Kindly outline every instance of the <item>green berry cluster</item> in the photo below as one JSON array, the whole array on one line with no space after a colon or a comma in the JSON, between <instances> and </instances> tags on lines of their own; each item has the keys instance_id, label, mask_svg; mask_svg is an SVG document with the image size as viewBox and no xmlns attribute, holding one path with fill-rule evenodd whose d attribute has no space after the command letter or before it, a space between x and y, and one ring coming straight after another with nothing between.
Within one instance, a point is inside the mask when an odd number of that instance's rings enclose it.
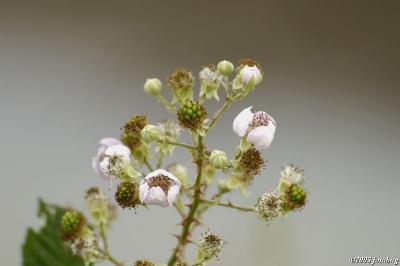
<instances>
[{"instance_id":1,"label":"green berry cluster","mask_svg":"<svg viewBox=\"0 0 400 266\"><path fill-rule=\"evenodd\" d=\"M203 105L202 105L195 101L191 100L187 100L180 108L178 111L178 119L182 125L183 126L192 130L195 130L199 128L202 124L207 115L206 111Z\"/></svg>"},{"instance_id":2,"label":"green berry cluster","mask_svg":"<svg viewBox=\"0 0 400 266\"><path fill-rule=\"evenodd\" d=\"M140 204L139 193L139 187L137 183L138 182L128 181L124 181L118 185L117 190L115 194L115 198L120 207L125 208L138 208L136 207Z\"/></svg>"},{"instance_id":3,"label":"green berry cluster","mask_svg":"<svg viewBox=\"0 0 400 266\"><path fill-rule=\"evenodd\" d=\"M292 184L288 190L287 190L285 198L281 207L285 211L293 211L291 210L302 208L306 203L307 193L305 189L301 186L297 184Z\"/></svg>"},{"instance_id":4,"label":"green berry cluster","mask_svg":"<svg viewBox=\"0 0 400 266\"><path fill-rule=\"evenodd\" d=\"M61 220L61 234L63 239L67 241L70 240L75 240L81 233L83 229L86 224L86 221L84 217L80 212L75 211L71 210L73 211L66 211L62 217Z\"/></svg>"}]
</instances>

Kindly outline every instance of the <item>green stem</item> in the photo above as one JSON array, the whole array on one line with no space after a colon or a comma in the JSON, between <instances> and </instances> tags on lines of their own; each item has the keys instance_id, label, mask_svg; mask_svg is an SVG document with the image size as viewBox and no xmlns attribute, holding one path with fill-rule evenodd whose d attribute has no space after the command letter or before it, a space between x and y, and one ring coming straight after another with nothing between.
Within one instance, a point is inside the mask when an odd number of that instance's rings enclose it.
<instances>
[{"instance_id":1,"label":"green stem","mask_svg":"<svg viewBox=\"0 0 400 266\"><path fill-rule=\"evenodd\" d=\"M230 203L224 203L216 201L209 200L203 199L201 199L201 202L213 205L215 205L230 208L235 209L240 211L249 212L254 212L255 210L255 208L251 207L246 207L242 206L234 205L233 204L229 202Z\"/></svg>"},{"instance_id":2,"label":"green stem","mask_svg":"<svg viewBox=\"0 0 400 266\"><path fill-rule=\"evenodd\" d=\"M232 99L228 97L225 102L221 107L215 114L209 125L209 127L208 131L212 131L211 130L215 125L224 112L228 109L233 102L233 100Z\"/></svg>"},{"instance_id":3,"label":"green stem","mask_svg":"<svg viewBox=\"0 0 400 266\"><path fill-rule=\"evenodd\" d=\"M201 201L200 199L201 193L201 181L202 177L203 159L203 138L199 135L197 145L197 175L194 187L195 187L194 197L188 214L184 219L184 223L181 234L178 241L178 244L170 258L168 262L168 266L174 266L177 260L177 255L181 248L182 248L186 245L188 236L190 231L190 227L194 219L195 214L198 207Z\"/></svg>"},{"instance_id":4,"label":"green stem","mask_svg":"<svg viewBox=\"0 0 400 266\"><path fill-rule=\"evenodd\" d=\"M175 114L177 111L175 107L167 100L165 98L163 95L160 94L157 96L159 101L163 104L164 104L168 111L169 111Z\"/></svg>"},{"instance_id":5,"label":"green stem","mask_svg":"<svg viewBox=\"0 0 400 266\"><path fill-rule=\"evenodd\" d=\"M165 140L166 143L173 145L182 147L193 150L197 150L197 146L192 145L184 143L173 141Z\"/></svg>"},{"instance_id":6,"label":"green stem","mask_svg":"<svg viewBox=\"0 0 400 266\"><path fill-rule=\"evenodd\" d=\"M147 158L144 158L144 163L147 167L150 172L154 171L153 170L153 168L149 162Z\"/></svg>"}]
</instances>

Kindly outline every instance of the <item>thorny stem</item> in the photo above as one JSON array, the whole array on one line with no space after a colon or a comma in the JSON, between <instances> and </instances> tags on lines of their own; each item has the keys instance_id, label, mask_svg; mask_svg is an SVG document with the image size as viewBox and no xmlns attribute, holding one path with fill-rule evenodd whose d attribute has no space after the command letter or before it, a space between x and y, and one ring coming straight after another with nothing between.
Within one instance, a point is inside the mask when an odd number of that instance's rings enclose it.
<instances>
[{"instance_id":1,"label":"thorny stem","mask_svg":"<svg viewBox=\"0 0 400 266\"><path fill-rule=\"evenodd\" d=\"M201 201L200 199L201 193L201 183L203 163L203 137L199 135L197 145L197 175L194 187L195 188L194 195L190 210L186 217L184 218L184 222L181 234L178 240L178 244L170 258L168 262L168 266L174 266L177 260L177 255L186 244L188 236L190 231L190 227L193 221L198 207Z\"/></svg>"},{"instance_id":2,"label":"thorny stem","mask_svg":"<svg viewBox=\"0 0 400 266\"><path fill-rule=\"evenodd\" d=\"M177 111L176 109L169 101L168 103L168 99L167 101L164 96L160 94L159 93L157 97L159 101L163 104L164 104L168 111L172 112L174 115Z\"/></svg>"},{"instance_id":3,"label":"thorny stem","mask_svg":"<svg viewBox=\"0 0 400 266\"><path fill-rule=\"evenodd\" d=\"M240 211L249 212L253 212L256 210L252 207L248 207L235 205L230 202L226 203L224 203L216 201L208 200L204 199L200 199L202 200L200 201L208 204L220 206L229 208L236 209Z\"/></svg>"},{"instance_id":4,"label":"thorny stem","mask_svg":"<svg viewBox=\"0 0 400 266\"><path fill-rule=\"evenodd\" d=\"M232 98L228 97L227 98L225 102L221 107L215 114L209 125L209 127L208 131L212 130L212 129L215 125L221 116L230 106L233 102Z\"/></svg>"}]
</instances>

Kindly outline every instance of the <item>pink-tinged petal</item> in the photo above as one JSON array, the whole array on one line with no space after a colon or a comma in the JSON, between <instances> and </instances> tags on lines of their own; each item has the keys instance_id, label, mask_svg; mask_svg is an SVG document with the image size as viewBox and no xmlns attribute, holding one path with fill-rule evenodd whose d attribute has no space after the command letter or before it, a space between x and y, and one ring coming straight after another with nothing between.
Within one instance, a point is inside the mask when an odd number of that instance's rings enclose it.
<instances>
[{"instance_id":1,"label":"pink-tinged petal","mask_svg":"<svg viewBox=\"0 0 400 266\"><path fill-rule=\"evenodd\" d=\"M274 138L275 130L275 126L271 124L272 125L258 127L250 131L247 137L247 142L255 145L257 149L267 149L271 144Z\"/></svg>"},{"instance_id":2,"label":"pink-tinged petal","mask_svg":"<svg viewBox=\"0 0 400 266\"><path fill-rule=\"evenodd\" d=\"M147 196L144 201L146 204L153 205L157 205L163 207L167 207L169 206L167 198L165 192L159 187L151 187L148 192Z\"/></svg>"},{"instance_id":3,"label":"pink-tinged petal","mask_svg":"<svg viewBox=\"0 0 400 266\"><path fill-rule=\"evenodd\" d=\"M176 199L180 191L181 186L179 185L181 184L176 184L178 185L175 185L171 187L170 188L168 192L168 196L167 197L168 201L168 205L171 206L172 206Z\"/></svg>"},{"instance_id":4,"label":"pink-tinged petal","mask_svg":"<svg viewBox=\"0 0 400 266\"><path fill-rule=\"evenodd\" d=\"M121 145L122 143L121 141L115 138L107 137L109 138L104 138L99 141L100 144L107 147L110 147L114 145Z\"/></svg>"},{"instance_id":5,"label":"pink-tinged petal","mask_svg":"<svg viewBox=\"0 0 400 266\"><path fill-rule=\"evenodd\" d=\"M248 129L251 122L253 118L253 114L251 110L252 108L252 106L249 107L241 111L236 117L233 122L233 131L240 137L242 137L246 135Z\"/></svg>"},{"instance_id":6,"label":"pink-tinged petal","mask_svg":"<svg viewBox=\"0 0 400 266\"><path fill-rule=\"evenodd\" d=\"M109 147L105 150L104 154L108 156L118 156L122 158L123 160L128 161L130 160L131 151L130 150L127 146L123 145L116 145Z\"/></svg>"}]
</instances>

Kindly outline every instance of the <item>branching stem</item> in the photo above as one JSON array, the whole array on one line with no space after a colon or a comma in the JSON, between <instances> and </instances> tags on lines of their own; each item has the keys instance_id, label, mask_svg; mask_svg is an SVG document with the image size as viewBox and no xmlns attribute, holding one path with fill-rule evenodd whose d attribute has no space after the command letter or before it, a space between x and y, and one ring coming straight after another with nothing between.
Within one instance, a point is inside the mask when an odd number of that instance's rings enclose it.
<instances>
[{"instance_id":1,"label":"branching stem","mask_svg":"<svg viewBox=\"0 0 400 266\"><path fill-rule=\"evenodd\" d=\"M215 114L209 125L209 127L208 131L211 131L212 129L215 125L224 112L228 109L233 102L233 100L229 97L228 96L225 102L221 107Z\"/></svg>"},{"instance_id":2,"label":"branching stem","mask_svg":"<svg viewBox=\"0 0 400 266\"><path fill-rule=\"evenodd\" d=\"M230 202L226 203L224 203L217 201L202 199L201 198L201 202L206 203L212 205L220 206L235 209L240 211L249 212L253 212L256 210L252 207L248 207L235 205Z\"/></svg>"},{"instance_id":3,"label":"branching stem","mask_svg":"<svg viewBox=\"0 0 400 266\"><path fill-rule=\"evenodd\" d=\"M184 222L181 234L178 240L178 244L170 258L168 262L168 266L174 266L177 260L177 256L181 249L186 245L190 230L190 227L193 221L198 207L201 201L200 199L201 193L201 186L202 172L204 155L203 152L203 137L199 135L197 145L197 175L194 187L194 195L189 212L185 218L184 217Z\"/></svg>"}]
</instances>

